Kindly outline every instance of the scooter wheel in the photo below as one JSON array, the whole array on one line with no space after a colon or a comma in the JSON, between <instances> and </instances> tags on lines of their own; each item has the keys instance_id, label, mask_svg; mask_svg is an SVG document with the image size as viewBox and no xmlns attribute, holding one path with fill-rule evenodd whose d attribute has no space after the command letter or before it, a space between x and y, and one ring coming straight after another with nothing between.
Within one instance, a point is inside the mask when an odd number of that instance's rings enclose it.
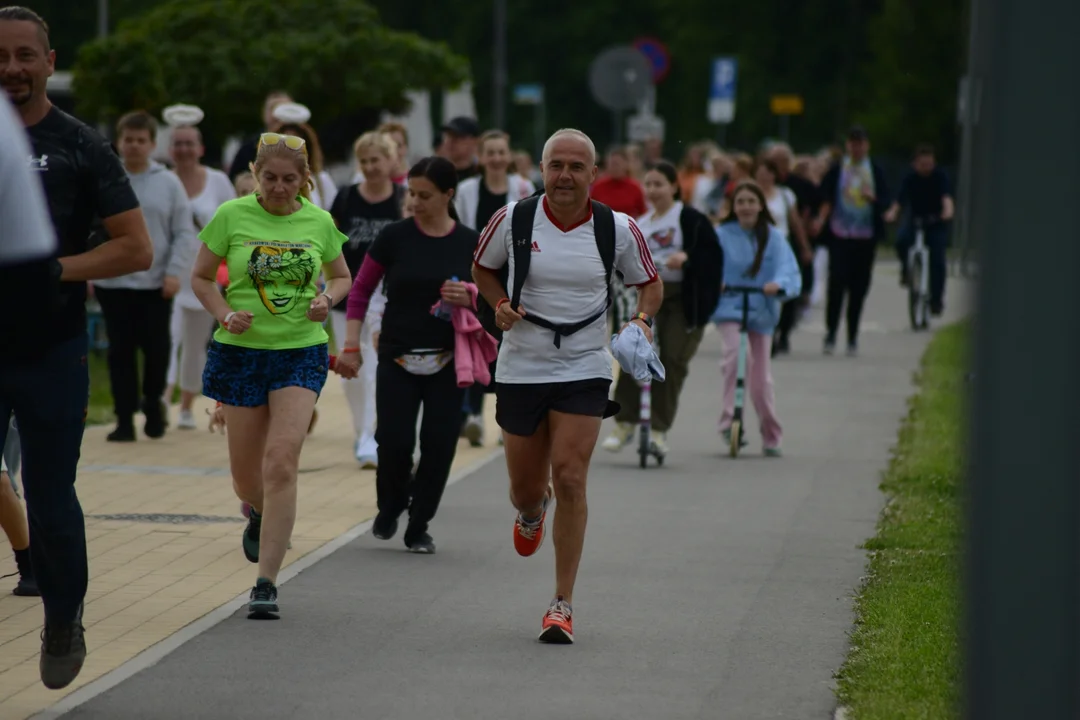
<instances>
[{"instance_id":1,"label":"scooter wheel","mask_svg":"<svg viewBox=\"0 0 1080 720\"><path fill-rule=\"evenodd\" d=\"M732 423L730 430L730 442L729 453L732 458L737 457L740 449L741 441L741 421L737 420Z\"/></svg>"}]
</instances>

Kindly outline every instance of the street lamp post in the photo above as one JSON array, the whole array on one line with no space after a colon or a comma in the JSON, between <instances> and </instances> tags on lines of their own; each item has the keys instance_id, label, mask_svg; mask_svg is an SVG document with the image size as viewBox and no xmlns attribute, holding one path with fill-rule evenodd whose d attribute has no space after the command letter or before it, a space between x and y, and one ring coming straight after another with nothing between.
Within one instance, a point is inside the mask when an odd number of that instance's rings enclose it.
<instances>
[{"instance_id":1,"label":"street lamp post","mask_svg":"<svg viewBox=\"0 0 1080 720\"><path fill-rule=\"evenodd\" d=\"M105 38L108 34L108 27L109 5L108 0L98 0L97 15L97 29L99 38Z\"/></svg>"},{"instance_id":2,"label":"street lamp post","mask_svg":"<svg viewBox=\"0 0 1080 720\"><path fill-rule=\"evenodd\" d=\"M505 130L505 125L507 73L507 35L506 0L494 0L494 62L493 85L493 119L495 127Z\"/></svg>"}]
</instances>

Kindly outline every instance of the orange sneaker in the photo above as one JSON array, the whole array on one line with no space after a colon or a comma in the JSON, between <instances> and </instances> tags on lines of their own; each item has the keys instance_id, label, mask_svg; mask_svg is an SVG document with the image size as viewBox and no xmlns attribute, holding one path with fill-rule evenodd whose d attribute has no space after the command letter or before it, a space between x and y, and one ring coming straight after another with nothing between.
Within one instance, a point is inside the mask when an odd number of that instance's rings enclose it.
<instances>
[{"instance_id":1,"label":"orange sneaker","mask_svg":"<svg viewBox=\"0 0 1080 720\"><path fill-rule=\"evenodd\" d=\"M514 547L518 554L524 557L530 556L536 553L542 545L545 533L545 525L546 513L551 503L553 496L553 490L550 486L545 494L542 506L542 511L538 519L532 522L526 521L520 512L516 518L514 532Z\"/></svg>"},{"instance_id":2,"label":"orange sneaker","mask_svg":"<svg viewBox=\"0 0 1080 720\"><path fill-rule=\"evenodd\" d=\"M558 596L553 600L544 617L542 624L542 630L538 638L540 642L554 644L572 644L574 640L572 624L572 609L570 604L564 600L562 596Z\"/></svg>"}]
</instances>

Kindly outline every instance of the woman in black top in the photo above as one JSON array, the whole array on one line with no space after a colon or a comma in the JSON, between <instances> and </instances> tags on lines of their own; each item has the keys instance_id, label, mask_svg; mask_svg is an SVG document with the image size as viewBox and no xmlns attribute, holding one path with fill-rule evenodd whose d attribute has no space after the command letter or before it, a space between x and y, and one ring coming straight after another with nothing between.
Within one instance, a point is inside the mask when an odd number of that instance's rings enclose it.
<instances>
[{"instance_id":1,"label":"woman in black top","mask_svg":"<svg viewBox=\"0 0 1080 720\"><path fill-rule=\"evenodd\" d=\"M354 144L354 151L364 177L362 182L348 187L338 193L330 210L339 230L350 238L342 249L352 277L356 278L368 249L384 227L401 218L405 188L392 182L390 175L396 158L396 150L387 137L377 132L369 132L360 136ZM375 435L376 416L375 395L377 366L376 337L379 326L378 321L365 324L359 343L362 366L359 377L342 379L354 424L354 454L363 469L376 469L378 462ZM335 341L340 351L346 337L346 303L340 303L330 315ZM377 287L374 293L381 294L383 287Z\"/></svg>"},{"instance_id":2,"label":"woman in black top","mask_svg":"<svg viewBox=\"0 0 1080 720\"><path fill-rule=\"evenodd\" d=\"M464 389L458 387L454 356L455 334L452 323L434 313L434 306L441 301L449 309L475 306L476 286L453 278L470 278L472 255L480 235L458 223L452 203L458 176L452 164L444 158L428 157L418 162L408 173L408 189L414 216L385 226L373 242L358 272L348 302L346 341L337 365L344 376L355 375L359 367L358 346L364 320L373 292L381 279L385 284L387 301L379 344L376 394L378 458L377 480L378 512L372 532L379 539L390 539L396 533L399 516L408 508L409 522L403 540L411 552L432 553L436 550L427 526L437 511L458 445L459 427L455 421L462 406ZM412 502L408 499L420 406L424 409L420 435L421 458L416 470Z\"/></svg>"}]
</instances>

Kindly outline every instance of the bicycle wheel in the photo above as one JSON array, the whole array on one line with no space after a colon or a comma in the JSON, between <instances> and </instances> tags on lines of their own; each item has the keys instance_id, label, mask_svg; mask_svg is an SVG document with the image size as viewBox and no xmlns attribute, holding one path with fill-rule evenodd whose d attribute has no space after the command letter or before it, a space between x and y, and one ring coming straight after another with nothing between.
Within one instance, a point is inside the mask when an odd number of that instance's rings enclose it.
<instances>
[{"instance_id":1,"label":"bicycle wheel","mask_svg":"<svg viewBox=\"0 0 1080 720\"><path fill-rule=\"evenodd\" d=\"M908 270L908 299L909 319L913 330L919 330L924 328L926 323L925 316L926 311L925 300L921 291L922 264L923 260L921 255L915 254L911 259Z\"/></svg>"}]
</instances>

